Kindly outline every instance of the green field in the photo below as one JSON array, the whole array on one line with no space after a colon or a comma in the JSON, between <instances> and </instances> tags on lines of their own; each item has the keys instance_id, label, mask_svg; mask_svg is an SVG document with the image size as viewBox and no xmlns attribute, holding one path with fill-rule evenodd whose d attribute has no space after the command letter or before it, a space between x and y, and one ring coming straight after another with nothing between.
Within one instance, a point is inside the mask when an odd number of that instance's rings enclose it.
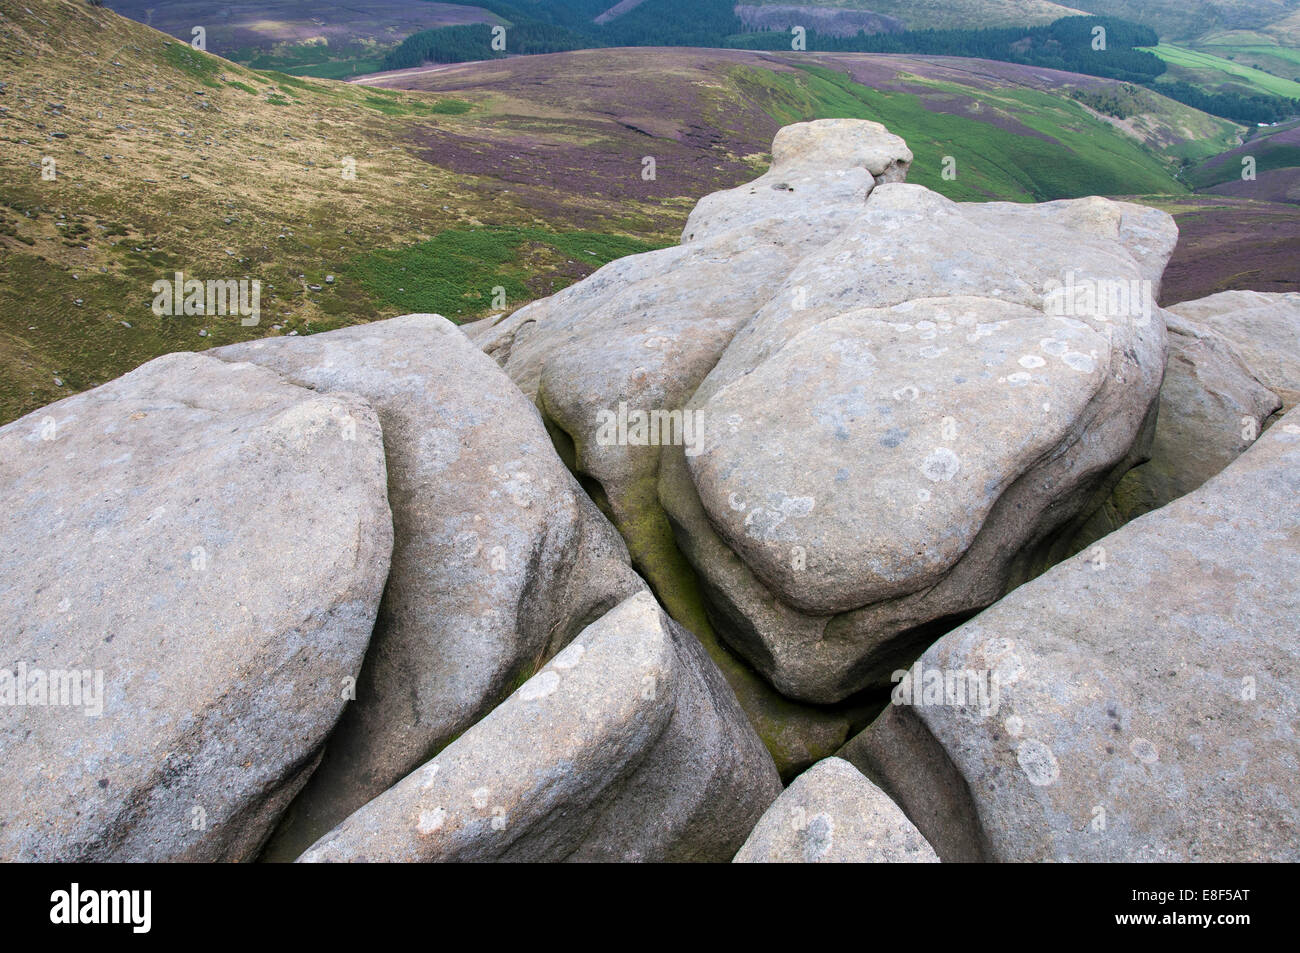
<instances>
[{"instance_id":1,"label":"green field","mask_svg":"<svg viewBox=\"0 0 1300 953\"><path fill-rule=\"evenodd\" d=\"M1204 78L1215 73L1223 74L1224 81L1235 81L1261 93L1289 98L1300 98L1300 83L1245 66L1223 57L1170 44L1162 44L1149 50L1171 65L1193 71L1201 75L1203 83L1210 80Z\"/></svg>"},{"instance_id":2,"label":"green field","mask_svg":"<svg viewBox=\"0 0 1300 953\"><path fill-rule=\"evenodd\" d=\"M1203 43L1217 55L1225 58L1238 57L1242 58L1257 57L1269 57L1282 60L1300 67L1300 50L1274 44L1264 45L1247 45L1231 43Z\"/></svg>"},{"instance_id":3,"label":"green field","mask_svg":"<svg viewBox=\"0 0 1300 953\"><path fill-rule=\"evenodd\" d=\"M1300 49L1279 44L1275 39L1261 34L1240 31L1231 33L1211 33L1197 39L1194 44L1194 49L1231 60L1241 65L1253 67L1270 74L1300 82Z\"/></svg>"}]
</instances>

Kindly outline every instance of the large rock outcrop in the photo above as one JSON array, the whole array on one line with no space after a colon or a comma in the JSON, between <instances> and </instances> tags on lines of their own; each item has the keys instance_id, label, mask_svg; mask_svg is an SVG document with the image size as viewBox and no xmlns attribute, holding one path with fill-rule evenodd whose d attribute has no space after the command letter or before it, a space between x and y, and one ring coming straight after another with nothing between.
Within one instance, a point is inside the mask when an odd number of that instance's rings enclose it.
<instances>
[{"instance_id":1,"label":"large rock outcrop","mask_svg":"<svg viewBox=\"0 0 1300 953\"><path fill-rule=\"evenodd\" d=\"M694 637L666 616L647 592L629 598L590 626L507 700L437 756L344 821L302 856L302 861L724 861L730 859L781 788L775 767L726 684Z\"/></svg>"},{"instance_id":2,"label":"large rock outcrop","mask_svg":"<svg viewBox=\"0 0 1300 953\"><path fill-rule=\"evenodd\" d=\"M572 445L574 466L597 484L634 557L671 612L698 632L716 631L785 696L817 704L837 703L885 679L899 659L1042 568L1042 552L1086 520L1126 470L1146 457L1164 362L1164 322L1153 302L1177 233L1169 215L1140 206L1094 198L1026 206L1007 203L959 204L901 180L911 156L902 143L876 124L839 120L786 127L774 141L774 168L753 184L704 198L687 223L682 246L617 262L554 297L472 331ZM681 434L650 428L649 441L631 426L611 432L610 417L680 410Z\"/></svg>"},{"instance_id":3,"label":"large rock outcrop","mask_svg":"<svg viewBox=\"0 0 1300 953\"><path fill-rule=\"evenodd\" d=\"M853 120L825 120L784 127L774 139L772 168L754 182L703 198L684 226L681 245L612 262L585 280L507 316L463 328L537 404L567 458L628 543L633 562L674 617L696 632L724 672L785 773L797 770L833 752L864 716L861 705L825 711L798 705L776 693L716 640L691 568L681 556L658 496L659 438L647 445L601 438L602 412L648 413L683 408L741 326L777 294L790 269L852 222L877 184L902 179L913 156L903 141L875 123Z\"/></svg>"},{"instance_id":4,"label":"large rock outcrop","mask_svg":"<svg viewBox=\"0 0 1300 953\"><path fill-rule=\"evenodd\" d=\"M354 394L315 394L262 369L192 354L173 354L0 428L0 603L5 607L4 670L0 678L0 856L9 861L242 860L254 857L286 806L313 770L363 661L389 564L392 536L380 426L372 410Z\"/></svg>"},{"instance_id":5,"label":"large rock outcrop","mask_svg":"<svg viewBox=\"0 0 1300 953\"><path fill-rule=\"evenodd\" d=\"M628 540L633 559L673 608L688 599L655 488L659 446L601 440L601 411L672 409L683 407L743 323L775 294L788 272L804 255L826 243L853 218L878 182L901 178L912 158L904 143L875 122L825 120L782 128L773 143L773 168L753 183L703 198L683 229L682 245L612 261L587 279L501 319L466 326L465 332L503 365L512 380L534 400L561 440L571 443L573 466L596 483L614 523Z\"/></svg>"},{"instance_id":6,"label":"large rock outcrop","mask_svg":"<svg viewBox=\"0 0 1300 953\"><path fill-rule=\"evenodd\" d=\"M268 852L268 859L291 859L344 818L411 772L489 711L590 622L645 585L631 569L623 543L558 458L534 408L495 365L444 318L434 315L414 315L300 338L272 338L210 351L222 360L255 362L317 392L353 392L370 402L382 423L394 527L392 566L372 643L355 694L314 777L299 797Z\"/></svg>"},{"instance_id":7,"label":"large rock outcrop","mask_svg":"<svg viewBox=\"0 0 1300 953\"><path fill-rule=\"evenodd\" d=\"M708 421L724 421L702 452L689 456L670 446L661 461L660 493L686 555L701 574L723 634L786 694L811 701L833 701L883 680L928 625L990 604L1034 561L1034 549L1090 510L1140 455L1152 422L1164 361L1164 328L1150 297L1177 232L1165 214L1098 198L1033 206L956 204L915 185L878 187L851 226L790 273L785 289L809 288L804 307L792 310L780 294L742 329L687 406ZM1105 299L1061 302L1054 285L1099 286L1105 281L1140 290L1119 313L1108 313ZM1032 234L1033 255L1010 251Z\"/></svg>"},{"instance_id":8,"label":"large rock outcrop","mask_svg":"<svg viewBox=\"0 0 1300 953\"><path fill-rule=\"evenodd\" d=\"M798 777L764 814L732 862L740 863L938 863L937 855L895 803L848 762L834 757L819 762Z\"/></svg>"},{"instance_id":9,"label":"large rock outcrop","mask_svg":"<svg viewBox=\"0 0 1300 953\"><path fill-rule=\"evenodd\" d=\"M1014 592L931 647L917 664L960 683L968 673L996 679L996 702L944 693L922 697L924 704L893 705L842 753L891 794L945 860L1056 861L1272 861L1300 859L1300 791L1294 782L1300 758L1300 649L1294 637L1300 594L1300 420L1294 412L1268 430L1247 452L1199 489L1129 524Z\"/></svg>"},{"instance_id":10,"label":"large rock outcrop","mask_svg":"<svg viewBox=\"0 0 1300 953\"><path fill-rule=\"evenodd\" d=\"M1187 319L1216 331L1235 346L1247 366L1263 385L1282 397L1284 412L1288 412L1300 402L1300 292L1277 293L1237 290L1224 292L1171 306L1169 310Z\"/></svg>"}]
</instances>

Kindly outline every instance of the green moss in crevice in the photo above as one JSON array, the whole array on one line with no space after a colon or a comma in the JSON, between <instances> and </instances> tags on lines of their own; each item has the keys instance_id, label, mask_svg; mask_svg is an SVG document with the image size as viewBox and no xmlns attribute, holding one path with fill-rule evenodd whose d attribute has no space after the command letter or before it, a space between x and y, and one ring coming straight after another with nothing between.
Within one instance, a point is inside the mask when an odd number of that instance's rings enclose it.
<instances>
[{"instance_id":1,"label":"green moss in crevice","mask_svg":"<svg viewBox=\"0 0 1300 953\"><path fill-rule=\"evenodd\" d=\"M608 503L610 518L627 543L634 567L645 577L671 616L696 634L714 636L704 605L704 600L695 572L677 546L672 529L657 498L657 468L631 485L618 501Z\"/></svg>"},{"instance_id":2,"label":"green moss in crevice","mask_svg":"<svg viewBox=\"0 0 1300 953\"><path fill-rule=\"evenodd\" d=\"M535 660L530 660L520 664L519 668L498 701L498 705L518 690L530 679L536 674L540 667Z\"/></svg>"},{"instance_id":3,"label":"green moss in crevice","mask_svg":"<svg viewBox=\"0 0 1300 953\"><path fill-rule=\"evenodd\" d=\"M576 468L582 456L580 443L543 413L559 454L626 542L635 568L640 572L670 616L694 634L721 671L786 782L817 761L834 754L856 731L865 726L880 710L880 703L851 699L834 706L816 706L788 699L778 693L762 676L724 644L710 622L697 574L677 545L672 528L660 501L657 467L626 489L615 506L601 484Z\"/></svg>"}]
</instances>

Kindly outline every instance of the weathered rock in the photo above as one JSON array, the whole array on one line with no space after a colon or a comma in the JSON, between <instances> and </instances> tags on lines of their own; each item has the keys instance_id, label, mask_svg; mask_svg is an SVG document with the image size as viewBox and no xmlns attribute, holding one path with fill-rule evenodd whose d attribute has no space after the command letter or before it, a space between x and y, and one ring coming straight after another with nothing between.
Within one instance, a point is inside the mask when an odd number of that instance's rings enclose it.
<instances>
[{"instance_id":1,"label":"weathered rock","mask_svg":"<svg viewBox=\"0 0 1300 953\"><path fill-rule=\"evenodd\" d=\"M1094 198L1027 206L1010 203L957 204L921 187L898 183L911 157L904 143L876 124L842 120L787 127L775 139L773 169L755 183L704 198L691 216L679 247L621 260L552 298L471 331L536 402L626 539L634 561L674 615L708 641L716 633L785 695L809 703L834 704L884 680L899 660L1039 570L1059 539L1073 536L1127 470L1147 457L1164 359L1164 325L1153 301L1178 232L1169 216L1156 210ZM657 411L680 412L681 432L603 424Z\"/></svg>"},{"instance_id":2,"label":"weathered rock","mask_svg":"<svg viewBox=\"0 0 1300 953\"><path fill-rule=\"evenodd\" d=\"M490 710L587 624L645 585L630 568L625 547L558 458L534 408L495 365L446 320L436 315L416 315L299 338L271 338L210 351L225 360L246 360L274 369L296 383L324 392L351 391L368 399L382 421L395 534L392 568L371 647L355 694L315 776L299 797L267 854L270 859L292 859L346 816L402 778Z\"/></svg>"},{"instance_id":3,"label":"weathered rock","mask_svg":"<svg viewBox=\"0 0 1300 953\"><path fill-rule=\"evenodd\" d=\"M1059 861L1275 861L1300 859L1300 792L1295 783L1300 747L1295 718L1300 706L1300 649L1295 640L1300 594L1300 417L1293 413L1268 430L1248 451L1199 489L1101 539L1098 553L1081 554L1021 587L931 647L918 663L926 671L996 677L996 703L985 706L968 696L965 704L894 705L841 753L895 798L944 860Z\"/></svg>"},{"instance_id":4,"label":"weathered rock","mask_svg":"<svg viewBox=\"0 0 1300 953\"><path fill-rule=\"evenodd\" d=\"M833 757L821 761L799 776L765 813L733 860L738 863L856 863L938 862L937 855L896 804L847 761Z\"/></svg>"},{"instance_id":5,"label":"weathered rock","mask_svg":"<svg viewBox=\"0 0 1300 953\"><path fill-rule=\"evenodd\" d=\"M1227 466L1259 436L1268 418L1282 407L1281 399L1258 382L1230 343L1218 333L1166 311L1169 350L1150 460L1126 473L1102 508L1091 518L1071 547L1073 553L1136 518L1196 489Z\"/></svg>"},{"instance_id":6,"label":"weathered rock","mask_svg":"<svg viewBox=\"0 0 1300 953\"><path fill-rule=\"evenodd\" d=\"M1300 292L1272 293L1240 290L1224 292L1171 306L1168 310L1218 332L1235 346L1248 367L1264 386L1278 394L1282 399L1285 413L1300 403Z\"/></svg>"},{"instance_id":7,"label":"weathered rock","mask_svg":"<svg viewBox=\"0 0 1300 953\"><path fill-rule=\"evenodd\" d=\"M773 162L768 171L750 183L704 196L692 211L682 233L682 244L715 242L730 231L759 229L770 232L777 226L805 251L822 245L853 220L875 185L904 180L913 157L903 140L876 122L850 119L825 119L782 127L774 137L772 149Z\"/></svg>"},{"instance_id":8,"label":"weathered rock","mask_svg":"<svg viewBox=\"0 0 1300 953\"><path fill-rule=\"evenodd\" d=\"M0 429L0 602L5 606L4 673L0 673L0 857L9 861L242 860L254 856L284 809L311 772L362 663L389 565L392 535L379 422L367 404L352 394L321 395L285 382L269 371L191 353L158 358L118 380L50 406ZM69 697L19 701L18 669L86 673L85 690L102 701L102 715L89 715L90 701L68 708Z\"/></svg>"},{"instance_id":9,"label":"weathered rock","mask_svg":"<svg viewBox=\"0 0 1300 953\"><path fill-rule=\"evenodd\" d=\"M717 861L730 859L780 789L775 767L722 678L692 635L663 614L653 598L644 592L625 601L582 632L572 643L501 705L426 764L345 820L302 856L302 861L553 861L560 860Z\"/></svg>"},{"instance_id":10,"label":"weathered rock","mask_svg":"<svg viewBox=\"0 0 1300 953\"><path fill-rule=\"evenodd\" d=\"M718 659L725 651L714 636L692 572L677 548L656 489L661 440L642 445L601 430L610 415L677 411L689 399L743 323L777 294L786 276L800 259L828 242L857 216L876 183L901 179L912 157L903 141L875 123L856 120L825 120L782 128L773 143L773 167L755 182L704 198L688 219L680 246L613 261L583 281L509 315L465 327L468 335L502 364L509 376L536 402L557 441L628 544L632 560L673 616L696 632ZM793 712L791 703L776 696L743 664L720 662L756 723L773 728L762 732L774 751L792 758L782 768L799 767L835 749L827 740L845 735L854 716L808 708ZM682 430L675 439L695 442L696 435Z\"/></svg>"},{"instance_id":11,"label":"weathered rock","mask_svg":"<svg viewBox=\"0 0 1300 953\"><path fill-rule=\"evenodd\" d=\"M773 168L753 184L704 198L688 220L681 245L613 261L583 281L509 316L466 331L501 361L508 374L536 403L550 424L572 441L575 468L600 484L617 527L627 536L635 563L672 596L674 568L659 547L671 539L653 494L659 446L601 439L603 415L626 405L630 412L680 409L716 361L740 324L770 297L800 257L825 243L858 212L880 175L901 176L912 156L901 141L874 122L827 120L785 128L775 138Z\"/></svg>"},{"instance_id":12,"label":"weathered rock","mask_svg":"<svg viewBox=\"0 0 1300 953\"><path fill-rule=\"evenodd\" d=\"M1177 235L1165 213L1097 198L1040 205L957 204L916 185L890 184L877 187L850 226L798 264L779 291L736 336L685 408L711 424L703 449L692 455L670 446L661 455L660 493L684 553L699 572L719 632L784 693L810 702L832 702L885 679L898 660L930 638L930 628L992 603L1032 566L1037 549L1088 515L1146 450L1164 362L1164 324L1153 304L1158 278ZM1123 308L1110 308L1107 296L1063 300L1060 286L1097 289L1103 281L1126 288ZM1035 253L1018 254L1028 240Z\"/></svg>"}]
</instances>

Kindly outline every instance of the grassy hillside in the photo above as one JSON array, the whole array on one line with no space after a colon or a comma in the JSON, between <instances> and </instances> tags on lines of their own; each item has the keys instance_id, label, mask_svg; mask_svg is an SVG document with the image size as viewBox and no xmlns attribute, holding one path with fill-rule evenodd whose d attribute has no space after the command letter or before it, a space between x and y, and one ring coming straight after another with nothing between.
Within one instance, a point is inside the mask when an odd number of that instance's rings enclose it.
<instances>
[{"instance_id":1,"label":"grassy hillside","mask_svg":"<svg viewBox=\"0 0 1300 953\"><path fill-rule=\"evenodd\" d=\"M1300 82L1300 48L1282 43L1274 36L1252 31L1213 31L1197 38L1192 45L1196 50L1215 55L1241 66L1246 66L1280 77Z\"/></svg>"},{"instance_id":2,"label":"grassy hillside","mask_svg":"<svg viewBox=\"0 0 1300 953\"><path fill-rule=\"evenodd\" d=\"M543 207L517 197L497 179L435 166L420 157L423 145L465 122L478 107L466 99L374 89L253 71L197 51L104 9L71 0L28 0L24 8L0 10L0 270L0 420L7 420L73 391L105 381L161 353L205 347L271 333L307 333L411 310L437 310L467 319L488 311L494 286L506 287L508 304L545 294L589 272L609 258L651 247L675 233L681 214L649 201L570 195ZM235 317L155 317L151 283L179 271L202 280L256 278L263 282L261 325L244 328ZM483 266L459 271L421 296L398 264L376 262L378 250L416 248L430 241L444 255L462 247Z\"/></svg>"},{"instance_id":3,"label":"grassy hillside","mask_svg":"<svg viewBox=\"0 0 1300 953\"><path fill-rule=\"evenodd\" d=\"M1286 202L1300 204L1300 120L1272 127L1252 130L1248 139L1240 145L1196 164L1185 172L1184 179L1198 191L1260 202Z\"/></svg>"},{"instance_id":4,"label":"grassy hillside","mask_svg":"<svg viewBox=\"0 0 1300 953\"><path fill-rule=\"evenodd\" d=\"M1281 43L1292 48L1300 48L1300 6L1290 2L1290 12L1285 16L1270 23L1260 31L1269 35Z\"/></svg>"},{"instance_id":5,"label":"grassy hillside","mask_svg":"<svg viewBox=\"0 0 1300 953\"><path fill-rule=\"evenodd\" d=\"M916 158L909 179L961 201L999 198L1028 201L1129 192L1184 192L1168 164L1135 138L1117 133L1115 127L1070 98L1022 87L985 89L977 100L957 84L909 75L908 81L925 92L881 92L854 81L829 65L801 65L797 73L746 72L739 80L745 85L767 87L773 116L782 124L809 118L850 117L877 120L907 140ZM945 155L955 158L955 178L943 178ZM926 102L944 99L947 110L932 109Z\"/></svg>"},{"instance_id":6,"label":"grassy hillside","mask_svg":"<svg viewBox=\"0 0 1300 953\"><path fill-rule=\"evenodd\" d=\"M439 311L461 321L491 312L498 292L509 309L584 276L607 260L674 241L698 197L751 178L765 167L771 137L784 122L834 115L876 118L907 138L918 158L911 178L958 199L1043 199L1094 193L1187 195L1179 170L1235 146L1240 128L1145 92L1136 112L1121 119L1098 110L1120 83L1010 64L922 57L694 50L595 50L418 71L351 85L241 67L78 0L27 0L0 15L0 421L112 378L159 354L273 334L308 333L412 311ZM156 317L150 310L153 283L178 271L202 280L247 278L262 281L262 323L245 328L236 317ZM956 160L956 178L942 177L945 155Z\"/></svg>"},{"instance_id":7,"label":"grassy hillside","mask_svg":"<svg viewBox=\"0 0 1300 953\"><path fill-rule=\"evenodd\" d=\"M1300 166L1300 120L1264 129L1254 130L1248 139L1240 145L1209 158L1188 170L1184 177L1189 184L1197 189L1206 189L1228 183L1241 182L1245 185L1248 180L1243 180L1243 158L1251 157L1257 177L1263 173Z\"/></svg>"},{"instance_id":8,"label":"grassy hillside","mask_svg":"<svg viewBox=\"0 0 1300 953\"><path fill-rule=\"evenodd\" d=\"M1089 0L1081 5L1091 13L1117 16L1155 27L1162 41L1154 50L1169 66L1163 82L1185 82L1209 91L1300 98L1300 5L1294 0Z\"/></svg>"}]
</instances>

